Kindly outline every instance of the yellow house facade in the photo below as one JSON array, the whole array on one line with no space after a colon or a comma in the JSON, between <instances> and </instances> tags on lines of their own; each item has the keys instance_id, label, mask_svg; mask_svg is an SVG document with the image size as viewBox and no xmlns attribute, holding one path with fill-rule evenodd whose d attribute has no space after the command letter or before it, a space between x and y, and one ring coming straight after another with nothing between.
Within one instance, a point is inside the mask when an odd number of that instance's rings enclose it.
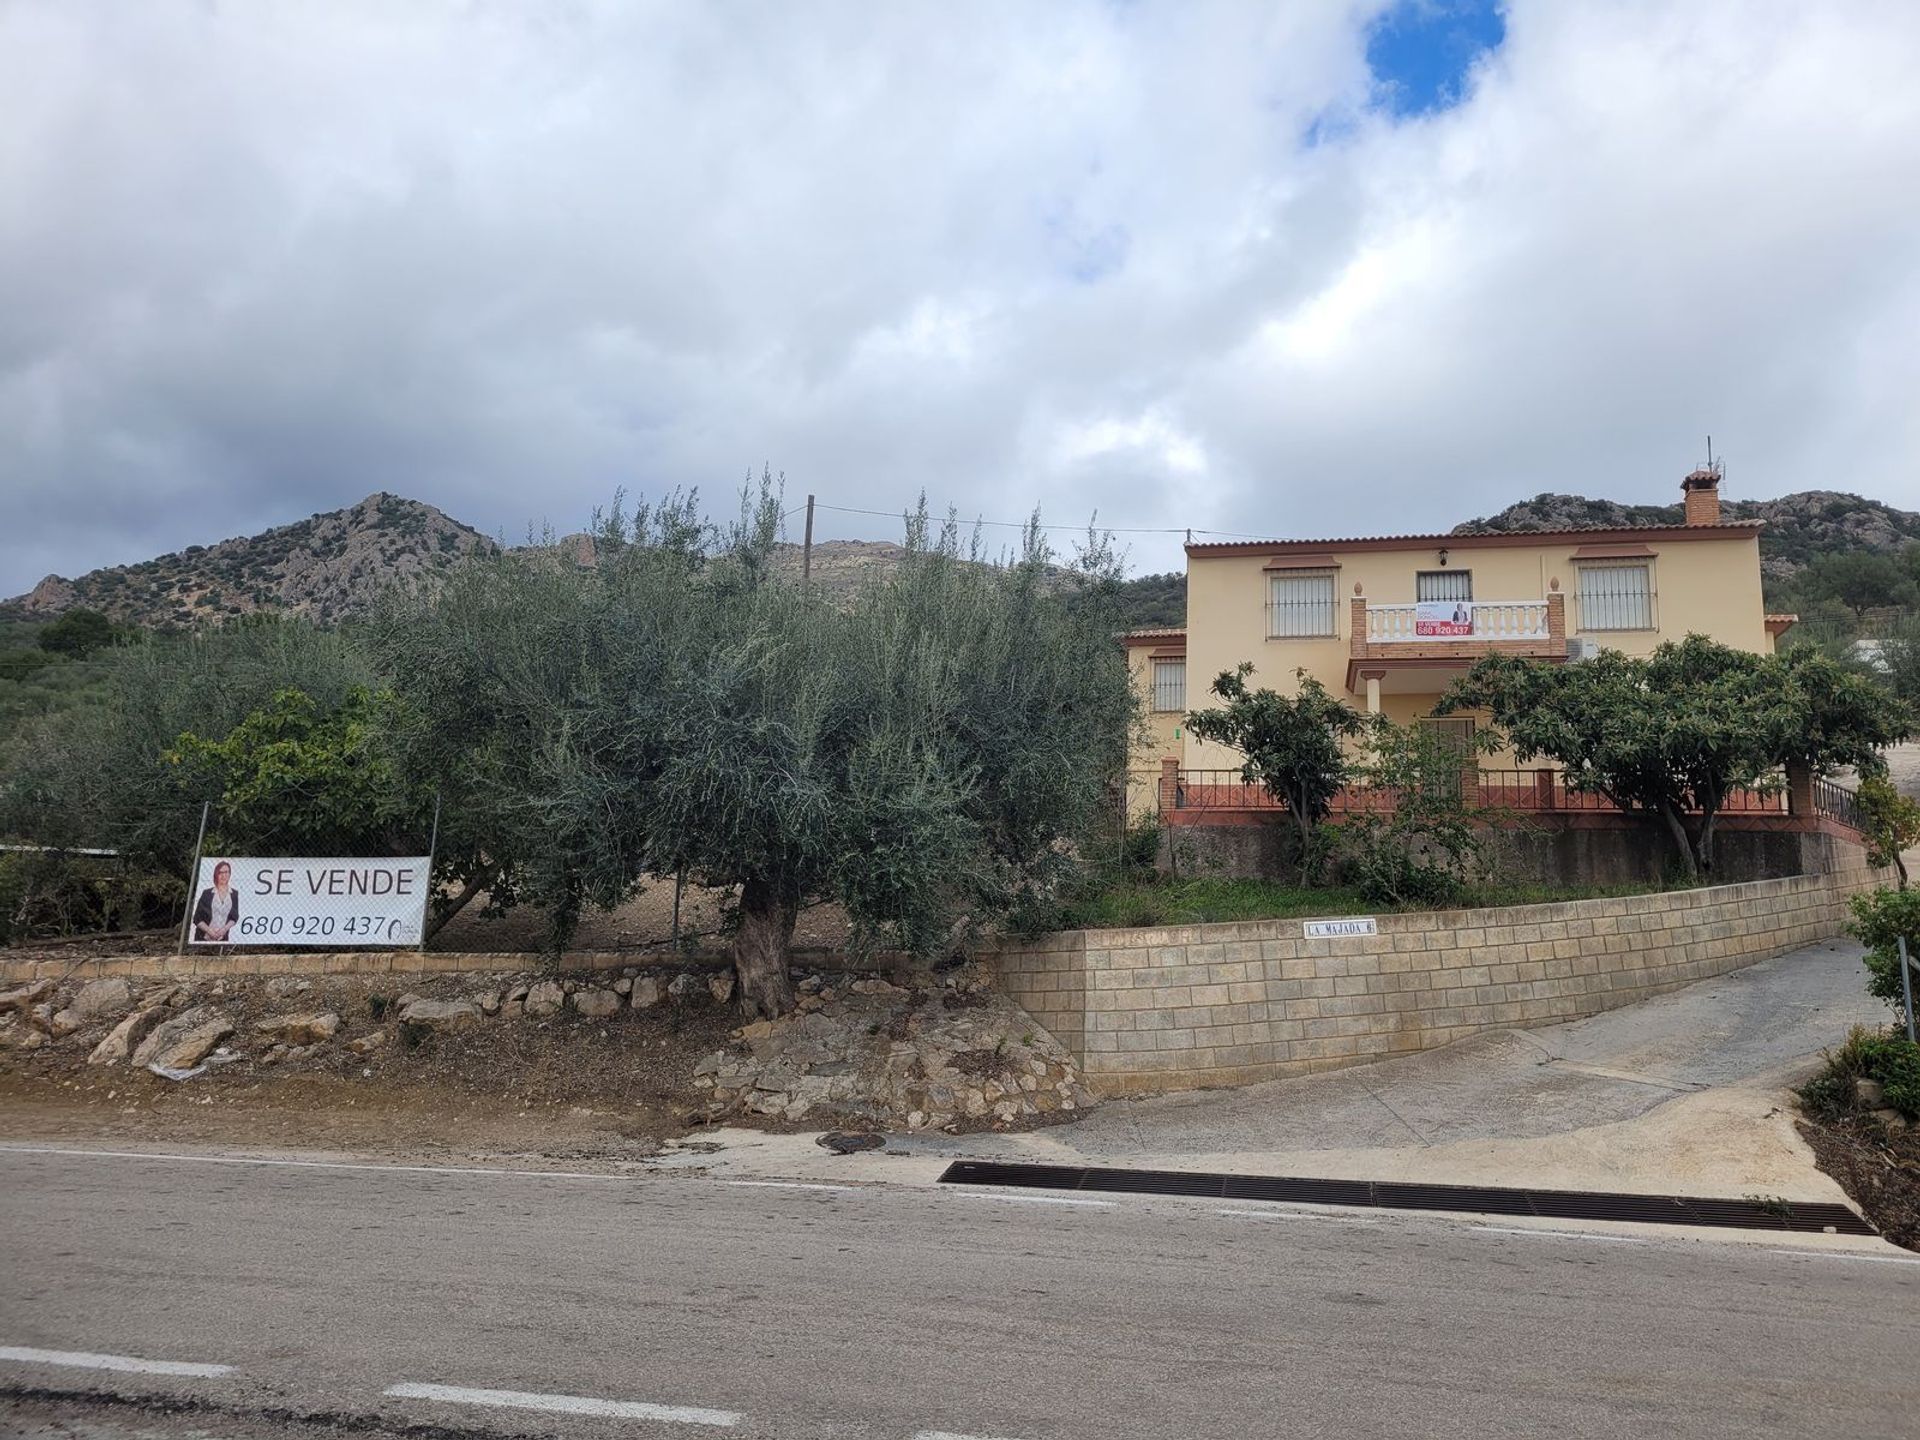
<instances>
[{"instance_id":1,"label":"yellow house facade","mask_svg":"<svg viewBox=\"0 0 1920 1440\"><path fill-rule=\"evenodd\" d=\"M1760 523L1721 520L1717 472L1703 469L1685 478L1685 521L1674 525L1472 535L1421 535L1187 545L1187 624L1184 632L1154 631L1126 637L1130 662L1149 717L1149 738L1135 754L1130 810L1137 814L1153 802L1152 782L1164 759L1176 759L1184 772L1238 768L1237 753L1186 734L1184 712L1207 708L1214 676L1251 661L1254 683L1288 694L1302 671L1364 711L1460 729L1476 723L1470 716L1435 720L1431 713L1443 690L1481 655L1500 650L1552 663L1572 663L1602 648L1643 656L1663 641L1698 633L1739 649L1767 654L1794 617L1765 614L1758 547Z\"/></svg>"}]
</instances>

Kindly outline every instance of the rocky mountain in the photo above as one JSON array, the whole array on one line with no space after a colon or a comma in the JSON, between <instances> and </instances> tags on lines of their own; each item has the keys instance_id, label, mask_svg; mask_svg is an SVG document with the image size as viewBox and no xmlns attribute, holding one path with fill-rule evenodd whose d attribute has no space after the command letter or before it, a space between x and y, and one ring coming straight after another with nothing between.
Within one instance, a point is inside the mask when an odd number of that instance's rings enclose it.
<instances>
[{"instance_id":1,"label":"rocky mountain","mask_svg":"<svg viewBox=\"0 0 1920 1440\"><path fill-rule=\"evenodd\" d=\"M120 621L152 627L183 626L266 610L297 612L323 622L366 612L382 589L436 575L476 548L491 548L494 542L430 505L381 492L349 508L324 513L250 537L228 539L132 565L95 570L73 580L49 575L31 592L6 604L15 615L45 618L79 606L100 610Z\"/></svg>"},{"instance_id":2,"label":"rocky mountain","mask_svg":"<svg viewBox=\"0 0 1920 1440\"><path fill-rule=\"evenodd\" d=\"M1765 521L1760 541L1763 572L1769 580L1787 580L1817 554L1829 552L1893 552L1920 538L1920 515L1849 493L1805 490L1771 500L1722 500L1724 519ZM1457 525L1452 533L1461 534L1560 529L1588 526L1618 526L1680 523L1682 505L1635 505L1574 495L1544 493L1489 516Z\"/></svg>"}]
</instances>

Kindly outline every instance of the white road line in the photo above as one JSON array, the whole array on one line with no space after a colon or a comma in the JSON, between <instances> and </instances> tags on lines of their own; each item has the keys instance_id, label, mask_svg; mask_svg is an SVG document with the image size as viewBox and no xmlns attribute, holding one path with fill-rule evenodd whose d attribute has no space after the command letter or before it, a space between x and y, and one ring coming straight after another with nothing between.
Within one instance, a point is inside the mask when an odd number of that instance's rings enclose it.
<instances>
[{"instance_id":1,"label":"white road line","mask_svg":"<svg viewBox=\"0 0 1920 1440\"><path fill-rule=\"evenodd\" d=\"M1367 1226L1376 1225L1376 1221L1367 1218L1294 1210L1270 1210L1219 1209L1214 1212L1218 1215L1238 1218L1304 1220Z\"/></svg>"},{"instance_id":2,"label":"white road line","mask_svg":"<svg viewBox=\"0 0 1920 1440\"><path fill-rule=\"evenodd\" d=\"M1804 1249L1771 1249L1767 1253L1788 1256L1880 1263L1890 1263L1898 1265L1920 1265L1920 1258L1909 1259L1904 1257L1868 1255L1808 1248Z\"/></svg>"},{"instance_id":3,"label":"white road line","mask_svg":"<svg viewBox=\"0 0 1920 1440\"><path fill-rule=\"evenodd\" d=\"M727 1428L737 1425L743 1417L739 1413L723 1410L563 1395L468 1388L430 1384L405 1383L391 1386L382 1393L389 1397L440 1401L448 1403L615 1418L651 1420Z\"/></svg>"},{"instance_id":4,"label":"white road line","mask_svg":"<svg viewBox=\"0 0 1920 1440\"><path fill-rule=\"evenodd\" d=\"M847 1185L826 1183L765 1180L726 1180L723 1184L736 1187L775 1188L840 1192L850 1192L859 1187Z\"/></svg>"},{"instance_id":5,"label":"white road line","mask_svg":"<svg viewBox=\"0 0 1920 1440\"><path fill-rule=\"evenodd\" d=\"M327 1170L384 1172L435 1175L493 1176L621 1182L638 1178L630 1175L588 1172L567 1172L524 1169L436 1166L317 1161L235 1156L213 1156L158 1152L125 1152L91 1149L0 1145L0 1154L10 1153L88 1158L107 1158L220 1165L240 1165Z\"/></svg>"},{"instance_id":6,"label":"white road line","mask_svg":"<svg viewBox=\"0 0 1920 1440\"><path fill-rule=\"evenodd\" d=\"M1117 1202L1105 1200L1046 1196L1016 1195L1005 1195L966 1191L951 1192L965 1198L1015 1203L1094 1208L1113 1208Z\"/></svg>"},{"instance_id":7,"label":"white road line","mask_svg":"<svg viewBox=\"0 0 1920 1440\"><path fill-rule=\"evenodd\" d=\"M231 1366L145 1359L133 1357L83 1352L69 1352L22 1347L0 1346L0 1360L43 1365L200 1378L220 1378L234 1373Z\"/></svg>"},{"instance_id":8,"label":"white road line","mask_svg":"<svg viewBox=\"0 0 1920 1440\"><path fill-rule=\"evenodd\" d=\"M911 1440L994 1440L994 1437L987 1437L959 1434L954 1432L936 1431L923 1431L917 1433Z\"/></svg>"},{"instance_id":9,"label":"white road line","mask_svg":"<svg viewBox=\"0 0 1920 1440\"><path fill-rule=\"evenodd\" d=\"M1473 1233L1525 1236L1535 1238L1547 1238L1616 1243L1646 1243L1645 1237L1607 1234L1588 1232L1572 1232L1533 1228L1513 1227L1471 1226Z\"/></svg>"}]
</instances>

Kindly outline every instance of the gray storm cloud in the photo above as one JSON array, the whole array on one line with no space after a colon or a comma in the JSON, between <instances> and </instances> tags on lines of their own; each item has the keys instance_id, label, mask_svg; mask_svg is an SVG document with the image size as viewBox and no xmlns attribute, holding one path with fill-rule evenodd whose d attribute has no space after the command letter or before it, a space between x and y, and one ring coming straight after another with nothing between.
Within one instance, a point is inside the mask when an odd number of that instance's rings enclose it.
<instances>
[{"instance_id":1,"label":"gray storm cloud","mask_svg":"<svg viewBox=\"0 0 1920 1440\"><path fill-rule=\"evenodd\" d=\"M1156 527L1299 534L1438 527L1547 488L1669 500L1710 430L1731 458L1730 494L1832 487L1920 503L1920 86L1920 6L1513 0L1504 43L1465 77L1458 104L1413 120L1390 115L1364 49L1376 3L947 5L265 4L12 0L0 8L0 592L329 509L383 488L427 500L487 530L574 524L614 490L698 486L718 499L763 460L835 504L895 512L921 491L966 513ZM1177 564L1176 537L1134 536L1139 568ZM886 522L833 515L824 534L880 535Z\"/></svg>"}]
</instances>

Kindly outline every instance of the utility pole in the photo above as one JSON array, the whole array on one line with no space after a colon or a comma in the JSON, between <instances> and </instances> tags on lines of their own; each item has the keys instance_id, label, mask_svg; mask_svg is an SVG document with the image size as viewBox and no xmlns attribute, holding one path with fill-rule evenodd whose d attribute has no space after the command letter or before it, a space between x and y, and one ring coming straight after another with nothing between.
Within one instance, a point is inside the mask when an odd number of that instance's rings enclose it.
<instances>
[{"instance_id":1,"label":"utility pole","mask_svg":"<svg viewBox=\"0 0 1920 1440\"><path fill-rule=\"evenodd\" d=\"M814 494L809 494L806 499L806 504L803 546L803 569L802 574L803 588L809 584L814 523L815 499Z\"/></svg>"}]
</instances>

